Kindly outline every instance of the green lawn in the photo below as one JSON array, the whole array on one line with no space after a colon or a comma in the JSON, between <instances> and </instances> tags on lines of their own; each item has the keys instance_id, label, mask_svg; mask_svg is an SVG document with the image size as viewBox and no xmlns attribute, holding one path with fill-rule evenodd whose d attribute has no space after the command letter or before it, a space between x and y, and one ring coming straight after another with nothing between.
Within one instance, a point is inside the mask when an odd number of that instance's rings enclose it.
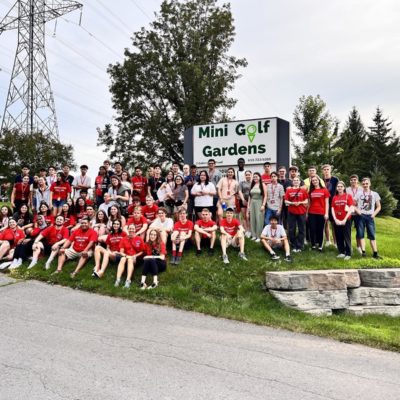
<instances>
[{"instance_id":1,"label":"green lawn","mask_svg":"<svg viewBox=\"0 0 400 400\"><path fill-rule=\"evenodd\" d=\"M400 351L400 318L372 315L359 317L344 315L317 317L286 308L266 292L264 285L266 271L302 270L311 269L400 267L399 244L400 221L393 218L381 218L377 220L378 244L383 260L377 261L371 258L371 251L367 248L368 258L364 259L356 252L349 262L336 259L337 252L333 247L325 250L323 254L317 254L308 250L300 254L293 254L294 264L288 264L283 261L271 262L259 244L248 241L246 245L246 252L249 259L248 263L240 262L234 249L228 252L231 264L224 266L219 254L211 258L204 254L197 259L193 251L185 255L182 263L178 266L168 265L168 271L160 276L160 286L152 291L141 291L138 287L141 273L140 269L136 270L132 289L114 288L115 267L110 266L103 280L96 280L91 277L92 264L87 265L83 271L73 280L68 276L75 266L72 262L67 263L61 275L51 275L55 267L55 262L51 271L44 271L42 261L30 271L26 270L26 264L11 275L23 279L37 279L53 284L58 284L96 293L123 298L139 302L145 302L166 305L216 316L328 337L347 342L354 342L385 349Z\"/></svg>"}]
</instances>

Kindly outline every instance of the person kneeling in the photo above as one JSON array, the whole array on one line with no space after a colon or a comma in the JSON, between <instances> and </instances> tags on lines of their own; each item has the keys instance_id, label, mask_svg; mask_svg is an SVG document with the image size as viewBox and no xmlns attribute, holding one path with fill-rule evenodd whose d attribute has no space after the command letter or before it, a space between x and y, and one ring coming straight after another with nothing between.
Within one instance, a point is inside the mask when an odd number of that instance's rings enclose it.
<instances>
[{"instance_id":1,"label":"person kneeling","mask_svg":"<svg viewBox=\"0 0 400 400\"><path fill-rule=\"evenodd\" d=\"M203 208L201 215L201 219L196 222L194 228L195 233L194 235L197 248L196 255L199 256L201 255L201 246L204 245L209 247L208 254L211 255L214 253L214 246L216 238L217 225L211 218L211 213L207 208Z\"/></svg>"},{"instance_id":2,"label":"person kneeling","mask_svg":"<svg viewBox=\"0 0 400 400\"><path fill-rule=\"evenodd\" d=\"M87 217L83 217L80 222L80 227L72 233L70 237L63 245L59 251L58 264L56 273L60 273L67 259L71 260L74 259L79 258L79 260L76 269L70 274L71 278L74 278L78 272L82 269L89 259L94 254L92 249L98 238L97 233L89 227L89 220Z\"/></svg>"},{"instance_id":3,"label":"person kneeling","mask_svg":"<svg viewBox=\"0 0 400 400\"><path fill-rule=\"evenodd\" d=\"M191 243L191 239L193 228L193 222L187 219L187 214L186 209L182 208L178 212L179 217L179 221L175 223L173 232L171 236L172 244L172 259L171 263L177 265L181 262L183 251L185 247L190 247ZM178 251L176 250L178 245Z\"/></svg>"},{"instance_id":4,"label":"person kneeling","mask_svg":"<svg viewBox=\"0 0 400 400\"><path fill-rule=\"evenodd\" d=\"M152 290L158 286L158 277L159 273L164 272L167 266L166 261L166 248L165 244L161 239L160 233L157 230L151 229L149 233L149 239L146 244L146 255L144 258L143 271L141 279L140 288L143 290L147 288ZM151 286L147 287L146 282L146 276L149 274L153 276L153 282Z\"/></svg>"},{"instance_id":5,"label":"person kneeling","mask_svg":"<svg viewBox=\"0 0 400 400\"><path fill-rule=\"evenodd\" d=\"M270 224L265 226L262 232L261 237L261 242L265 248L270 254L272 260L278 260L280 257L275 253L274 249L280 248L284 248L286 254L285 259L286 262L292 262L289 243L286 233L282 225L278 224L278 216L272 215L269 219Z\"/></svg>"},{"instance_id":6,"label":"person kneeling","mask_svg":"<svg viewBox=\"0 0 400 400\"><path fill-rule=\"evenodd\" d=\"M225 264L229 264L229 260L225 250L231 245L234 247L240 247L239 257L246 262L248 260L244 252L245 240L243 227L238 219L233 218L234 214L234 209L229 207L226 210L226 218L223 218L220 223L220 229L221 235L220 240L221 244L223 261Z\"/></svg>"},{"instance_id":7,"label":"person kneeling","mask_svg":"<svg viewBox=\"0 0 400 400\"><path fill-rule=\"evenodd\" d=\"M134 271L135 266L138 262L140 257L144 254L145 248L144 242L141 237L136 235L135 225L131 223L128 227L128 235L121 241L120 246L120 252L122 257L119 263L117 273L115 284L114 286L117 287L120 285L121 278L125 270L125 267L127 267L127 276L124 287L126 288L130 288L132 276Z\"/></svg>"}]
</instances>

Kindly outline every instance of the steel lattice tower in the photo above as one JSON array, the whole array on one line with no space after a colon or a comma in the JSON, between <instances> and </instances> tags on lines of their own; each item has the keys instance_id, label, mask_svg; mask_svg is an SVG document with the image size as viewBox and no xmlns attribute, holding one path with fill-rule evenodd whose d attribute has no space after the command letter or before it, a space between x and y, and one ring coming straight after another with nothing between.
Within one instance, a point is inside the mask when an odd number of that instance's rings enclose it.
<instances>
[{"instance_id":1,"label":"steel lattice tower","mask_svg":"<svg viewBox=\"0 0 400 400\"><path fill-rule=\"evenodd\" d=\"M1 128L1 133L5 129L18 131L25 134L41 132L58 140L58 127L53 94L51 89L45 49L45 22L55 19L72 11L81 8L82 4L75 1L50 0L18 0L0 23L0 34L6 30L18 29L18 43Z\"/></svg>"}]
</instances>

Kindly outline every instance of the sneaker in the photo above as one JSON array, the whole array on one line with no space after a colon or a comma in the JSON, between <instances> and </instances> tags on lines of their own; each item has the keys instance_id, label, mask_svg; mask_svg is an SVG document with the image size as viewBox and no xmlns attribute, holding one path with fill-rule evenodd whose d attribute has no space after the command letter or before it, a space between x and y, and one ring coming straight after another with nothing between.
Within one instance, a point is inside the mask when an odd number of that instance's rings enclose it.
<instances>
[{"instance_id":1,"label":"sneaker","mask_svg":"<svg viewBox=\"0 0 400 400\"><path fill-rule=\"evenodd\" d=\"M45 264L45 268L44 266L45 270L49 270L51 267L51 263L47 262Z\"/></svg>"},{"instance_id":2,"label":"sneaker","mask_svg":"<svg viewBox=\"0 0 400 400\"><path fill-rule=\"evenodd\" d=\"M260 241L260 238L258 238L254 241L257 243L261 242Z\"/></svg>"},{"instance_id":3,"label":"sneaker","mask_svg":"<svg viewBox=\"0 0 400 400\"><path fill-rule=\"evenodd\" d=\"M223 255L222 257L224 265L225 264L229 264L229 260L227 255Z\"/></svg>"},{"instance_id":4,"label":"sneaker","mask_svg":"<svg viewBox=\"0 0 400 400\"><path fill-rule=\"evenodd\" d=\"M362 251L361 255L362 253L362 257L367 257L367 255L365 251Z\"/></svg>"},{"instance_id":5,"label":"sneaker","mask_svg":"<svg viewBox=\"0 0 400 400\"><path fill-rule=\"evenodd\" d=\"M74 279L76 276L76 272L72 272L70 275L71 279Z\"/></svg>"},{"instance_id":6,"label":"sneaker","mask_svg":"<svg viewBox=\"0 0 400 400\"><path fill-rule=\"evenodd\" d=\"M175 258L175 265L179 265L182 259L182 257L178 256Z\"/></svg>"},{"instance_id":7,"label":"sneaker","mask_svg":"<svg viewBox=\"0 0 400 400\"><path fill-rule=\"evenodd\" d=\"M284 259L286 262L291 263L292 263L293 260L292 259L290 255L287 255Z\"/></svg>"},{"instance_id":8,"label":"sneaker","mask_svg":"<svg viewBox=\"0 0 400 400\"><path fill-rule=\"evenodd\" d=\"M351 259L351 256L348 255L344 257L344 260L347 261Z\"/></svg>"},{"instance_id":9,"label":"sneaker","mask_svg":"<svg viewBox=\"0 0 400 400\"><path fill-rule=\"evenodd\" d=\"M326 241L325 244L326 247L331 246L332 243L330 241Z\"/></svg>"},{"instance_id":10,"label":"sneaker","mask_svg":"<svg viewBox=\"0 0 400 400\"><path fill-rule=\"evenodd\" d=\"M114 287L119 287L120 283L120 279L116 279L115 284L114 282Z\"/></svg>"},{"instance_id":11,"label":"sneaker","mask_svg":"<svg viewBox=\"0 0 400 400\"><path fill-rule=\"evenodd\" d=\"M153 282L147 289L149 290L154 289L158 287L158 283Z\"/></svg>"},{"instance_id":12,"label":"sneaker","mask_svg":"<svg viewBox=\"0 0 400 400\"><path fill-rule=\"evenodd\" d=\"M256 241L258 239L255 237L251 237L251 238L252 241Z\"/></svg>"},{"instance_id":13,"label":"sneaker","mask_svg":"<svg viewBox=\"0 0 400 400\"><path fill-rule=\"evenodd\" d=\"M129 289L131 285L131 280L126 280L124 287L125 288Z\"/></svg>"},{"instance_id":14,"label":"sneaker","mask_svg":"<svg viewBox=\"0 0 400 400\"><path fill-rule=\"evenodd\" d=\"M323 252L323 248L321 246L320 248L319 246L318 251L322 253Z\"/></svg>"},{"instance_id":15,"label":"sneaker","mask_svg":"<svg viewBox=\"0 0 400 400\"><path fill-rule=\"evenodd\" d=\"M311 249L312 250L316 250L317 249L316 246L312 246Z\"/></svg>"},{"instance_id":16,"label":"sneaker","mask_svg":"<svg viewBox=\"0 0 400 400\"><path fill-rule=\"evenodd\" d=\"M19 268L22 264L23 263L22 259L18 258L20 259L14 259L9 267L9 270L11 270Z\"/></svg>"},{"instance_id":17,"label":"sneaker","mask_svg":"<svg viewBox=\"0 0 400 400\"><path fill-rule=\"evenodd\" d=\"M97 279L101 279L100 278L99 274L95 271L93 271L92 276Z\"/></svg>"},{"instance_id":18,"label":"sneaker","mask_svg":"<svg viewBox=\"0 0 400 400\"><path fill-rule=\"evenodd\" d=\"M209 248L208 251L208 255L214 255L214 248Z\"/></svg>"},{"instance_id":19,"label":"sneaker","mask_svg":"<svg viewBox=\"0 0 400 400\"><path fill-rule=\"evenodd\" d=\"M200 251L198 248L196 251L196 256L199 257L201 256L202 252L201 248Z\"/></svg>"},{"instance_id":20,"label":"sneaker","mask_svg":"<svg viewBox=\"0 0 400 400\"><path fill-rule=\"evenodd\" d=\"M176 256L172 256L171 259L170 263L173 264L177 263L176 262Z\"/></svg>"},{"instance_id":21,"label":"sneaker","mask_svg":"<svg viewBox=\"0 0 400 400\"><path fill-rule=\"evenodd\" d=\"M376 256L374 253L373 258L379 260L383 259L380 255L376 254Z\"/></svg>"},{"instance_id":22,"label":"sneaker","mask_svg":"<svg viewBox=\"0 0 400 400\"><path fill-rule=\"evenodd\" d=\"M243 253L239 252L238 256L240 256L238 257L245 261L249 261L248 260L245 254L246 253Z\"/></svg>"},{"instance_id":23,"label":"sneaker","mask_svg":"<svg viewBox=\"0 0 400 400\"><path fill-rule=\"evenodd\" d=\"M340 258L339 259L347 257L344 255L346 254L339 254L339 256L338 254L336 258Z\"/></svg>"},{"instance_id":24,"label":"sneaker","mask_svg":"<svg viewBox=\"0 0 400 400\"><path fill-rule=\"evenodd\" d=\"M12 263L12 261L7 261L0 264L0 270L4 270L8 268Z\"/></svg>"},{"instance_id":25,"label":"sneaker","mask_svg":"<svg viewBox=\"0 0 400 400\"><path fill-rule=\"evenodd\" d=\"M362 251L361 247L357 247L357 251L358 251L361 256L363 252Z\"/></svg>"},{"instance_id":26,"label":"sneaker","mask_svg":"<svg viewBox=\"0 0 400 400\"><path fill-rule=\"evenodd\" d=\"M271 260L275 260L273 261L278 260L281 258L275 253L273 254L271 254Z\"/></svg>"},{"instance_id":27,"label":"sneaker","mask_svg":"<svg viewBox=\"0 0 400 400\"><path fill-rule=\"evenodd\" d=\"M297 253L298 251L299 250L295 248L291 251L294 253Z\"/></svg>"},{"instance_id":28,"label":"sneaker","mask_svg":"<svg viewBox=\"0 0 400 400\"><path fill-rule=\"evenodd\" d=\"M252 232L248 231L245 233L245 237L247 238L251 238L251 233Z\"/></svg>"},{"instance_id":29,"label":"sneaker","mask_svg":"<svg viewBox=\"0 0 400 400\"><path fill-rule=\"evenodd\" d=\"M39 261L35 260L32 259L32 260L27 269L28 269L28 270L33 268L37 263Z\"/></svg>"},{"instance_id":30,"label":"sneaker","mask_svg":"<svg viewBox=\"0 0 400 400\"><path fill-rule=\"evenodd\" d=\"M145 290L147 287L146 283L142 282L141 282L139 286L141 290Z\"/></svg>"}]
</instances>

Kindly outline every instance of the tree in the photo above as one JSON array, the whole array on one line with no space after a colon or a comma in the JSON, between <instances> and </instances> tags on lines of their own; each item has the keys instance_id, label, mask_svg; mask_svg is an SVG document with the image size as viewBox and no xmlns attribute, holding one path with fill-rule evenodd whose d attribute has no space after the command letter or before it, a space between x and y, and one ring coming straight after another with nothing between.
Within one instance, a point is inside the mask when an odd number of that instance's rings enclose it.
<instances>
[{"instance_id":1,"label":"tree","mask_svg":"<svg viewBox=\"0 0 400 400\"><path fill-rule=\"evenodd\" d=\"M381 208L380 215L391 216L397 207L398 201L390 190L387 183L387 178L383 175L381 171L376 168L371 174L371 179L372 189L380 195L381 199Z\"/></svg>"},{"instance_id":2,"label":"tree","mask_svg":"<svg viewBox=\"0 0 400 400\"><path fill-rule=\"evenodd\" d=\"M319 166L328 163L333 163L335 154L339 151L334 146L338 130L338 121L331 117L330 113L326 108L326 104L318 94L316 97L310 96L302 96L294 112L294 124L297 129L296 133L302 143L293 143L295 151L295 157L294 161L299 168L302 174L306 173L308 166L313 165Z\"/></svg>"},{"instance_id":3,"label":"tree","mask_svg":"<svg viewBox=\"0 0 400 400\"><path fill-rule=\"evenodd\" d=\"M334 158L334 166L343 175L341 176L347 178L352 174L364 175L362 172L365 166L364 151L367 133L358 111L355 106L353 107L343 130L338 136L335 146L338 151L337 152Z\"/></svg>"},{"instance_id":4,"label":"tree","mask_svg":"<svg viewBox=\"0 0 400 400\"><path fill-rule=\"evenodd\" d=\"M26 135L14 130L12 131L4 130L0 138L0 157L1 161L0 170L0 174L4 176L11 182L17 174L21 172L21 164L28 164L32 173L38 173L39 169L53 165L57 168L61 168L63 165L67 164L74 168L73 146L66 145L42 133L37 133Z\"/></svg>"},{"instance_id":5,"label":"tree","mask_svg":"<svg viewBox=\"0 0 400 400\"><path fill-rule=\"evenodd\" d=\"M110 124L102 130L98 129L99 137L98 144L107 148L111 158L118 158L126 165L138 164L147 165L157 162L183 161L183 131L193 125L227 120L227 111L235 105L236 100L228 96L239 76L238 69L247 65L246 59L238 59L228 54L235 35L232 14L228 3L217 7L217 0L164 0L159 13L148 29L143 28L133 35L134 50L125 49L125 60L109 67L113 108L117 111L116 124L116 132Z\"/></svg>"}]
</instances>

